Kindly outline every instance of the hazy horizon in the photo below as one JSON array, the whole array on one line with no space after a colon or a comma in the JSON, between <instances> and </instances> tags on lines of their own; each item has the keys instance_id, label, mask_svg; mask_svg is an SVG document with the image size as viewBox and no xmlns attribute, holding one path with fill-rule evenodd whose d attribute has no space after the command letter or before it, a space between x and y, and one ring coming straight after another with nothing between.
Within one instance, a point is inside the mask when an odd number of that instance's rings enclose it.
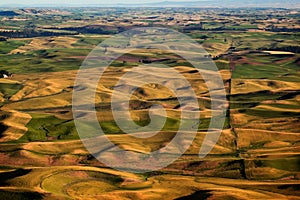
<instances>
[{"instance_id":1,"label":"hazy horizon","mask_svg":"<svg viewBox=\"0 0 300 200\"><path fill-rule=\"evenodd\" d=\"M25 5L44 4L55 4L59 5L72 4L80 4L78 5L87 4L101 4L105 5L116 4L139 4L148 3L165 2L165 0L127 0L125 3L124 0L116 0L106 1L100 0L102 1L88 0L83 1L81 0L63 0L65 1L57 0L44 0L40 1L36 0L12 0L8 2L10 3L1 3L0 5L5 4L16 4ZM171 0L167 2L188 2L207 1L212 1L210 0Z\"/></svg>"},{"instance_id":2,"label":"hazy horizon","mask_svg":"<svg viewBox=\"0 0 300 200\"><path fill-rule=\"evenodd\" d=\"M289 0L285 1L277 0L267 0L263 1L257 0L219 0L151 0L129 0L125 2L121 0L102 1L88 0L83 1L81 0L64 0L66 1L58 0L22 0L11 0L10 2L0 3L0 7L5 8L10 8L17 7L24 8L47 7L221 7L226 8L255 7L261 7L284 8L300 8L300 0Z\"/></svg>"}]
</instances>

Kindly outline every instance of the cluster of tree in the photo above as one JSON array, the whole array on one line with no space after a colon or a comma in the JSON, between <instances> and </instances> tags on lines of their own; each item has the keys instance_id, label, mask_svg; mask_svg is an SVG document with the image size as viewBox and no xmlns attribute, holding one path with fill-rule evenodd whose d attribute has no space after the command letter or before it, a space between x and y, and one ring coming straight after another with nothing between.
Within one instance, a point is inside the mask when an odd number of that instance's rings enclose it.
<instances>
[{"instance_id":1,"label":"cluster of tree","mask_svg":"<svg viewBox=\"0 0 300 200\"><path fill-rule=\"evenodd\" d=\"M183 31L189 31L200 30L204 30L203 26L201 25L197 25L199 26L185 26L183 29Z\"/></svg>"},{"instance_id":2,"label":"cluster of tree","mask_svg":"<svg viewBox=\"0 0 300 200\"><path fill-rule=\"evenodd\" d=\"M12 75L12 73L7 72L9 71L4 70L0 70L0 78L5 78L13 76Z\"/></svg>"},{"instance_id":3,"label":"cluster of tree","mask_svg":"<svg viewBox=\"0 0 300 200\"><path fill-rule=\"evenodd\" d=\"M75 35L79 33L72 33L62 32L44 31L38 31L34 29L23 29L25 30L20 30L16 31L8 30L0 31L0 36L3 36L9 38L23 38L34 37L51 36L69 35Z\"/></svg>"},{"instance_id":4,"label":"cluster of tree","mask_svg":"<svg viewBox=\"0 0 300 200\"><path fill-rule=\"evenodd\" d=\"M297 32L295 33L300 32L300 28L292 28L282 27L270 26L266 28L267 31L276 32Z\"/></svg>"},{"instance_id":5,"label":"cluster of tree","mask_svg":"<svg viewBox=\"0 0 300 200\"><path fill-rule=\"evenodd\" d=\"M85 34L113 34L118 33L124 31L123 27L112 27L114 28L107 26L96 26L95 25L91 26L76 27L58 28L58 30L74 31L78 33Z\"/></svg>"},{"instance_id":6,"label":"cluster of tree","mask_svg":"<svg viewBox=\"0 0 300 200\"><path fill-rule=\"evenodd\" d=\"M18 16L19 14L13 11L0 11L0 16L10 16L8 17Z\"/></svg>"},{"instance_id":7,"label":"cluster of tree","mask_svg":"<svg viewBox=\"0 0 300 200\"><path fill-rule=\"evenodd\" d=\"M257 50L263 50L278 51L283 51L296 53L300 53L300 46L286 46L282 47L274 47L268 48L264 47Z\"/></svg>"},{"instance_id":8,"label":"cluster of tree","mask_svg":"<svg viewBox=\"0 0 300 200\"><path fill-rule=\"evenodd\" d=\"M185 26L183 29L183 31L192 31L196 30L213 31L227 31L234 30L232 31L237 30L245 30L249 28L246 27L240 27L238 26L234 27L230 26L232 27L228 27L224 25L223 25L219 27L211 28L205 28L205 26L201 25L197 25L199 26Z\"/></svg>"}]
</instances>

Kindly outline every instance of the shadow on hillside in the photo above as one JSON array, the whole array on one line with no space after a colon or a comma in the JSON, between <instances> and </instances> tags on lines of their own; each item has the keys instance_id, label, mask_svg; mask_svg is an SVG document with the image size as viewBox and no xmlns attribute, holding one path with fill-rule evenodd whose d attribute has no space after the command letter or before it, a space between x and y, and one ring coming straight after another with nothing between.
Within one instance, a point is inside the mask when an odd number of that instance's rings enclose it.
<instances>
[{"instance_id":1,"label":"shadow on hillside","mask_svg":"<svg viewBox=\"0 0 300 200\"><path fill-rule=\"evenodd\" d=\"M9 127L0 122L0 138L4 137L3 136L3 134L8 128Z\"/></svg>"},{"instance_id":2,"label":"shadow on hillside","mask_svg":"<svg viewBox=\"0 0 300 200\"><path fill-rule=\"evenodd\" d=\"M31 170L32 169L15 169L17 170L6 172L0 173L0 186L4 186L7 185L6 182L11 179L21 176L28 174Z\"/></svg>"},{"instance_id":3,"label":"shadow on hillside","mask_svg":"<svg viewBox=\"0 0 300 200\"><path fill-rule=\"evenodd\" d=\"M211 196L213 195L209 193L212 191L206 190L200 190L198 191L197 191L190 195L182 197L175 199L176 200L201 200L199 199L204 200L210 197Z\"/></svg>"}]
</instances>

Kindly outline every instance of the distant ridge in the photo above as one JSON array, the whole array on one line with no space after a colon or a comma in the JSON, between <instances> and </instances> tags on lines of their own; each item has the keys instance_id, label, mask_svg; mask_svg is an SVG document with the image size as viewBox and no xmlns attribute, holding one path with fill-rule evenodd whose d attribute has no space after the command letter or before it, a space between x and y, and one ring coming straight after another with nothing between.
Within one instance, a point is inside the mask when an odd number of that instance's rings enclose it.
<instances>
[{"instance_id":1,"label":"distant ridge","mask_svg":"<svg viewBox=\"0 0 300 200\"><path fill-rule=\"evenodd\" d=\"M5 8L10 8L14 7L17 8L24 7L22 8L37 7L205 7L211 7L230 8L251 7L255 8L256 7L261 7L284 8L300 8L300 0L284 0L286 1L278 0L249 0L245 1L237 0L204 0L200 1L179 2L169 1L165 1L153 3L133 4L125 4L127 3L119 4L22 4L10 4L0 5L0 7Z\"/></svg>"}]
</instances>

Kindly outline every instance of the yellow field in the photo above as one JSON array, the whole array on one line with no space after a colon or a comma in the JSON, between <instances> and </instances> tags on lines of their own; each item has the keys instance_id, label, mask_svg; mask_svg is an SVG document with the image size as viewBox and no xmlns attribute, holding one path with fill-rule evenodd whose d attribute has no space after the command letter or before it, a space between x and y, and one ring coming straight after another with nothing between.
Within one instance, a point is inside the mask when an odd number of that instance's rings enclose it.
<instances>
[{"instance_id":1,"label":"yellow field","mask_svg":"<svg viewBox=\"0 0 300 200\"><path fill-rule=\"evenodd\" d=\"M83 199L147 199L158 199L162 197L167 200L175 199L184 196L188 196L198 192L198 198L201 199L201 195L208 195L209 199L258 199L262 198L267 199L298 199L300 198L289 193L289 195L280 193L281 191L276 187L288 185L292 186L298 183L294 181L281 181L271 182L227 179L219 178L205 178L189 176L163 175L159 175L148 178L133 174L106 169L102 169L93 167L72 166L66 167L54 167L34 168L24 176L11 179L7 182L7 190L14 191L16 187L21 187L26 191L37 191L45 195L45 199L58 199L62 198Z\"/></svg>"}]
</instances>

